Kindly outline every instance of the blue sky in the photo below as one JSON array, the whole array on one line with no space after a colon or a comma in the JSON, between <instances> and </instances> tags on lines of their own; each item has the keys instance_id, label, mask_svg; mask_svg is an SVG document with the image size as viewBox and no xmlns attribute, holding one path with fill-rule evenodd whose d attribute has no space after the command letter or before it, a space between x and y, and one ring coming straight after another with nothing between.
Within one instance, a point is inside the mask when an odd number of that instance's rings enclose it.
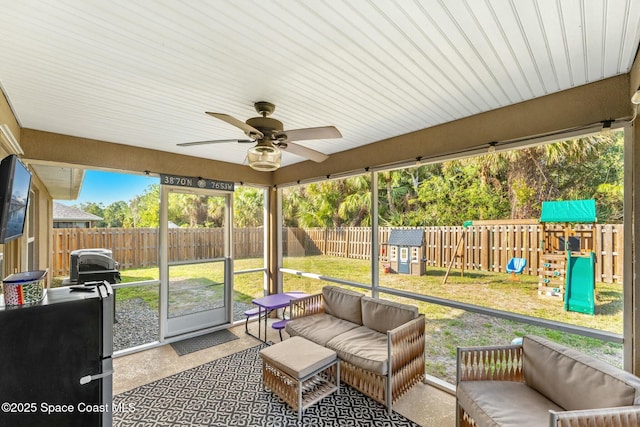
<instances>
[{"instance_id":1,"label":"blue sky","mask_svg":"<svg viewBox=\"0 0 640 427\"><path fill-rule=\"evenodd\" d=\"M78 199L74 200L58 200L56 201L68 205L76 205L89 202L102 203L105 207L116 201L123 201L127 203L136 196L144 193L148 186L155 183L159 183L159 178L137 175L87 170L85 174Z\"/></svg>"}]
</instances>

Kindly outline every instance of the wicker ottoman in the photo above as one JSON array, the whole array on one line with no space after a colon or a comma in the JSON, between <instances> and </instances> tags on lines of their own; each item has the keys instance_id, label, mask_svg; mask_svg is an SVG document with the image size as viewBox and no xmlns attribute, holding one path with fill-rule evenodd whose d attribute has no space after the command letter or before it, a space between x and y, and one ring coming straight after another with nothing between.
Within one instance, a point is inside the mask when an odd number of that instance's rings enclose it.
<instances>
[{"instance_id":1,"label":"wicker ottoman","mask_svg":"<svg viewBox=\"0 0 640 427\"><path fill-rule=\"evenodd\" d=\"M338 359L335 352L303 338L295 336L259 351L263 362L263 386L269 389L282 399L298 413L298 421L302 416L302 411L335 391L339 392L340 376Z\"/></svg>"}]
</instances>

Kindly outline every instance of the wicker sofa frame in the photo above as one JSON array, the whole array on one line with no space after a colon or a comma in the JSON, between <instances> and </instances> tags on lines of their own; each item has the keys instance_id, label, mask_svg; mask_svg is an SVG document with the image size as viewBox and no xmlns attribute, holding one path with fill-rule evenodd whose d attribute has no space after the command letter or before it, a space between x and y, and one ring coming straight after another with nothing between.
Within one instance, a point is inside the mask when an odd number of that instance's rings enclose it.
<instances>
[{"instance_id":1,"label":"wicker sofa frame","mask_svg":"<svg viewBox=\"0 0 640 427\"><path fill-rule=\"evenodd\" d=\"M386 406L389 413L392 413L392 404L419 381L425 381L425 316L421 313L418 317L394 329L387 332L387 359L389 368L386 375L380 375L366 370L353 364L341 359L340 364L341 381L353 387L368 396ZM306 297L292 300L290 304L290 316L291 320L324 312L323 295L317 294Z\"/></svg>"},{"instance_id":2,"label":"wicker sofa frame","mask_svg":"<svg viewBox=\"0 0 640 427\"><path fill-rule=\"evenodd\" d=\"M457 385L464 381L506 381L525 382L523 366L524 351L522 344L515 345L457 348ZM549 410L549 426L556 427L627 427L640 425L640 406L620 406L604 408L583 410L559 411ZM469 427L476 426L476 422L465 410L456 398L456 426Z\"/></svg>"}]
</instances>

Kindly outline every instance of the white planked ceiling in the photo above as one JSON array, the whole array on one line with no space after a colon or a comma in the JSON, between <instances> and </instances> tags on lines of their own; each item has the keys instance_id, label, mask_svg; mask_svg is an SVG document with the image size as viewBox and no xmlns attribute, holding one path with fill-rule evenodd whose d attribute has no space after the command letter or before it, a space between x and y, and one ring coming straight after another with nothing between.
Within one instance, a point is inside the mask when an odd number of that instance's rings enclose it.
<instances>
[{"instance_id":1,"label":"white planked ceiling","mask_svg":"<svg viewBox=\"0 0 640 427\"><path fill-rule=\"evenodd\" d=\"M640 37L640 0L348 0L302 1L286 0L136 1L66 0L0 0L0 83L22 127L208 158L242 164L248 145L233 143L178 148L181 142L245 137L237 128L203 114L207 111L226 113L243 120L256 115L252 103L265 99L277 105L273 117L283 121L286 129L334 125L343 133L343 139L305 142L300 144L330 154L628 72L638 48ZM283 166L305 160L285 152Z\"/></svg>"}]
</instances>

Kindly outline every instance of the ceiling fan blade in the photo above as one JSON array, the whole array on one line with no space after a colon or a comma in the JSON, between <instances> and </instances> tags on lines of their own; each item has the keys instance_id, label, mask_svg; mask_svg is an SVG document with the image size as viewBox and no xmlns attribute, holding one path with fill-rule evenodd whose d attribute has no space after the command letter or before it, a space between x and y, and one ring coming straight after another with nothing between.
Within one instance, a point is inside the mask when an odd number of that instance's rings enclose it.
<instances>
[{"instance_id":1,"label":"ceiling fan blade","mask_svg":"<svg viewBox=\"0 0 640 427\"><path fill-rule=\"evenodd\" d=\"M300 129L286 130L276 134L276 138L282 135L286 135L286 141L294 141L307 140L322 139L341 138L342 136L338 129L333 126L327 126L323 127L308 128Z\"/></svg>"},{"instance_id":2,"label":"ceiling fan blade","mask_svg":"<svg viewBox=\"0 0 640 427\"><path fill-rule=\"evenodd\" d=\"M309 148L294 143L286 142L286 148L280 147L283 150L290 153L312 160L319 163L327 159L329 156L325 154Z\"/></svg>"},{"instance_id":3,"label":"ceiling fan blade","mask_svg":"<svg viewBox=\"0 0 640 427\"><path fill-rule=\"evenodd\" d=\"M261 139L265 136L257 129L231 116L226 114L210 112L205 113L209 115L218 119L226 122L242 130L246 134L252 138Z\"/></svg>"},{"instance_id":4,"label":"ceiling fan blade","mask_svg":"<svg viewBox=\"0 0 640 427\"><path fill-rule=\"evenodd\" d=\"M229 139L225 140L212 140L192 142L182 143L178 143L177 146L185 147L188 146L206 145L208 144L237 142L238 143L252 143L256 142L254 140L246 139L241 140L235 139Z\"/></svg>"}]
</instances>

